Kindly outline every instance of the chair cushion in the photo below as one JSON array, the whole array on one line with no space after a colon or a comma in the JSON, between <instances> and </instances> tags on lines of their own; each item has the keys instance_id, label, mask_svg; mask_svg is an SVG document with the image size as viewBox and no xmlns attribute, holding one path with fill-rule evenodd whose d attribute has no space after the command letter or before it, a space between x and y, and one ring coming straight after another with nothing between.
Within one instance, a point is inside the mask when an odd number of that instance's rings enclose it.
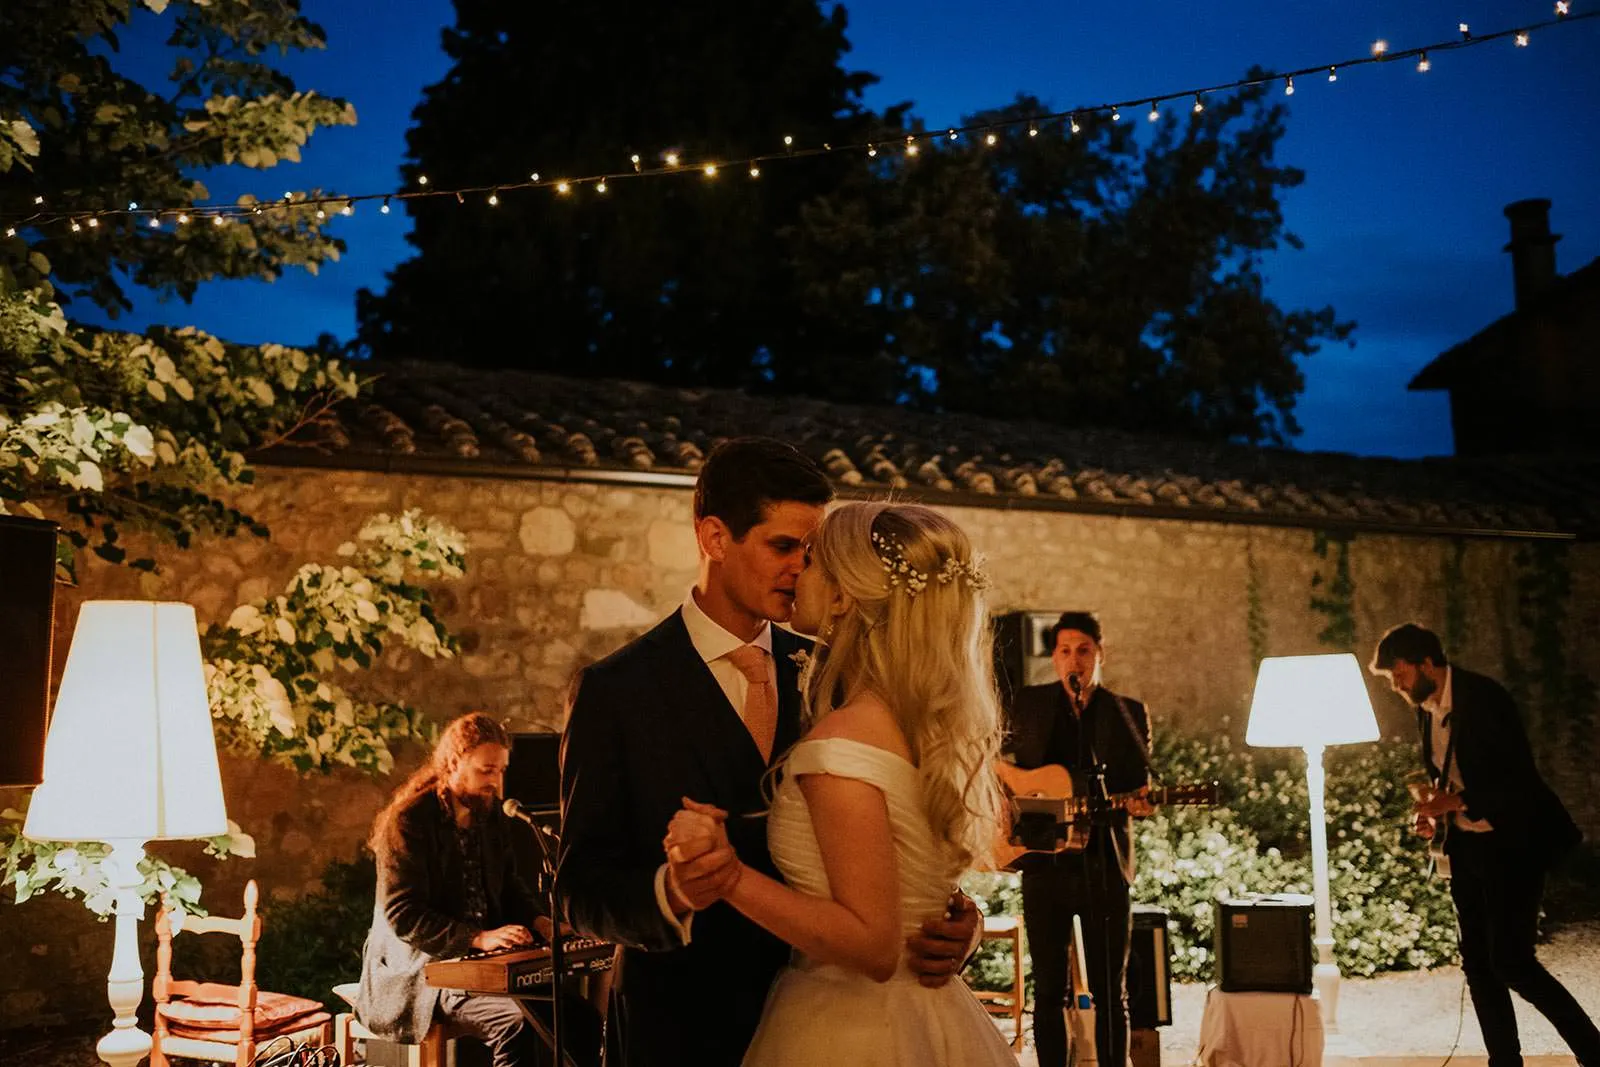
<instances>
[{"instance_id":1,"label":"chair cushion","mask_svg":"<svg viewBox=\"0 0 1600 1067\"><path fill-rule=\"evenodd\" d=\"M185 994L157 1007L173 1034L201 1040L238 1041L241 1018L238 1002L240 992L237 986L214 983L199 983ZM316 1026L330 1018L321 1003L305 998L258 990L253 1018L253 1029L257 1037ZM313 1015L322 1017L312 1022Z\"/></svg>"}]
</instances>

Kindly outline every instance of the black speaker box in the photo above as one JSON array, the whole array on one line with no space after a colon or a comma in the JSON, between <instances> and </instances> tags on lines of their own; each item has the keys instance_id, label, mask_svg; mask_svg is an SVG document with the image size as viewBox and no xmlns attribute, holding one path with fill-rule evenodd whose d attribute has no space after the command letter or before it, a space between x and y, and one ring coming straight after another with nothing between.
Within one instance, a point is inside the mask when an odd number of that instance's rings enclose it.
<instances>
[{"instance_id":1,"label":"black speaker box","mask_svg":"<svg viewBox=\"0 0 1600 1067\"><path fill-rule=\"evenodd\" d=\"M1281 894L1243 899L1225 899L1218 904L1216 928L1217 985L1225 992L1259 991L1310 994L1312 990L1312 897L1296 894Z\"/></svg>"},{"instance_id":2,"label":"black speaker box","mask_svg":"<svg viewBox=\"0 0 1600 1067\"><path fill-rule=\"evenodd\" d=\"M992 627L996 679L1003 709L1010 711L1014 694L1019 688L1058 680L1051 659L1053 650L1048 643L1048 631L1059 618L1060 612L1036 612L1018 611L993 616Z\"/></svg>"},{"instance_id":3,"label":"black speaker box","mask_svg":"<svg viewBox=\"0 0 1600 1067\"><path fill-rule=\"evenodd\" d=\"M1170 966L1170 943L1167 926L1168 914L1165 909L1152 905L1134 904L1133 908L1132 929L1126 979L1131 1030L1144 1030L1170 1025L1173 1021L1171 995Z\"/></svg>"},{"instance_id":4,"label":"black speaker box","mask_svg":"<svg viewBox=\"0 0 1600 1067\"><path fill-rule=\"evenodd\" d=\"M33 786L41 781L52 662L53 612L56 524L22 517L0 516L0 786Z\"/></svg>"}]
</instances>

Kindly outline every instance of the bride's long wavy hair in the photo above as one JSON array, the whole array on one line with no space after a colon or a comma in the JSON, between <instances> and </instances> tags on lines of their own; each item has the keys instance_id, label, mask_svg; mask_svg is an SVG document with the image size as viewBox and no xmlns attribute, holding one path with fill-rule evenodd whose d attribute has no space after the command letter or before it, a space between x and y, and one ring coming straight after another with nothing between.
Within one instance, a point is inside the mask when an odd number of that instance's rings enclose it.
<instances>
[{"instance_id":1,"label":"bride's long wavy hair","mask_svg":"<svg viewBox=\"0 0 1600 1067\"><path fill-rule=\"evenodd\" d=\"M921 776L925 811L933 830L950 855L952 869L964 869L989 853L1001 797L993 767L1002 736L986 608L967 535L954 522L929 508L911 504L847 503L827 514L814 537L810 555L830 587L846 594L849 607L822 622L804 682L807 721L813 722L861 692L873 692L887 704L903 732Z\"/></svg>"}]
</instances>

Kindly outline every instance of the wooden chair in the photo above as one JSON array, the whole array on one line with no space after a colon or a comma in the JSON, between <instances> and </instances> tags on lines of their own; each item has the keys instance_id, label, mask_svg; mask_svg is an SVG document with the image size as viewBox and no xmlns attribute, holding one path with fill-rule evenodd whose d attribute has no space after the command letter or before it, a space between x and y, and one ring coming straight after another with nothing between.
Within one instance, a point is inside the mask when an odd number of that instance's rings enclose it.
<instances>
[{"instance_id":1,"label":"wooden chair","mask_svg":"<svg viewBox=\"0 0 1600 1067\"><path fill-rule=\"evenodd\" d=\"M350 1010L339 1012L334 1021L334 1043L341 1064L352 1065L358 1062L355 1056L355 1042L384 1040L364 1026L354 1013L358 984L351 982L333 987L333 992L349 1006ZM400 1046L405 1050L407 1067L455 1067L455 1041L460 1035L452 1025L436 1017L420 1044Z\"/></svg>"},{"instance_id":2,"label":"wooden chair","mask_svg":"<svg viewBox=\"0 0 1600 1067\"><path fill-rule=\"evenodd\" d=\"M251 879L244 891L244 914L236 919L188 915L182 919L181 933L225 933L237 937L241 943L240 982L237 986L174 979L171 975L173 924L165 898L156 920L157 944L157 970L154 982L155 1018L150 1067L167 1067L170 1056L242 1065L253 1064L258 1053L280 1038L322 1046L329 1042L331 1017L325 1010L302 1010L307 1002L259 991L255 981L256 947L263 925L257 912L258 886ZM263 997L274 1004L302 1009L299 1015L285 1016L276 1024L261 1012Z\"/></svg>"},{"instance_id":3,"label":"wooden chair","mask_svg":"<svg viewBox=\"0 0 1600 1067\"><path fill-rule=\"evenodd\" d=\"M1023 966L1024 946L1023 927L1020 918L1014 915L984 916L982 941L999 940L1010 941L1013 960L1013 981L1010 990L994 991L975 991L976 996L992 1016L1011 1018L1014 1026L1013 1048L1020 1052L1025 1044L1022 1022L1026 999Z\"/></svg>"}]
</instances>

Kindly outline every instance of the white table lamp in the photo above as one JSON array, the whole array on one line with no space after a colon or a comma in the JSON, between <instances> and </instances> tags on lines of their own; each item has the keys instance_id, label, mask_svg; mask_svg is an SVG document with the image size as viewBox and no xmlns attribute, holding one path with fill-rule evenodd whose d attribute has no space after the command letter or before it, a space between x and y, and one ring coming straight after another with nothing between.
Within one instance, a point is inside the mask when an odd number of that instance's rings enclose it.
<instances>
[{"instance_id":1,"label":"white table lamp","mask_svg":"<svg viewBox=\"0 0 1600 1067\"><path fill-rule=\"evenodd\" d=\"M136 1013L144 992L144 976L138 954L135 928L143 910L137 890L144 843L151 840L205 838L226 833L227 824L193 607L187 604L138 601L90 601L81 607L45 744L43 781L32 798L23 833L34 840L105 842L112 847L104 865L117 893L114 953L107 985L115 1026L96 1046L101 1059L115 1067L134 1067L150 1052L151 1038L136 1026Z\"/></svg>"},{"instance_id":2,"label":"white table lamp","mask_svg":"<svg viewBox=\"0 0 1600 1067\"><path fill-rule=\"evenodd\" d=\"M1260 666L1247 726L1246 743L1254 747L1299 747L1305 749L1310 810L1316 933L1314 941L1319 956L1313 975L1325 1027L1336 1030L1339 976L1333 953L1324 790L1323 749L1330 745L1377 741L1380 734L1361 670L1355 656L1349 653L1265 658Z\"/></svg>"}]
</instances>

